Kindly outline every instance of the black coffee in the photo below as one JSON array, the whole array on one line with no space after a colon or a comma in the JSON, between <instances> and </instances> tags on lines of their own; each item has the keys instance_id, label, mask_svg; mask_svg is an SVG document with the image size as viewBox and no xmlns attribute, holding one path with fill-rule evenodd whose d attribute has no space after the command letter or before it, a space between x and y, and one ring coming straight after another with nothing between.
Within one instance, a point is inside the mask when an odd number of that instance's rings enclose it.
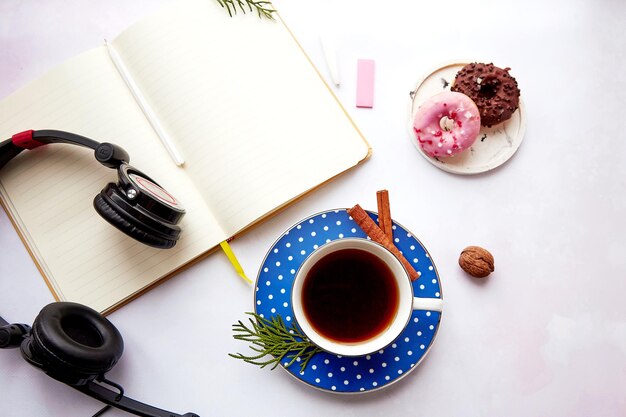
<instances>
[{"instance_id":1,"label":"black coffee","mask_svg":"<svg viewBox=\"0 0 626 417\"><path fill-rule=\"evenodd\" d=\"M399 291L391 270L387 265L376 256L360 249L343 249L325 256L312 266L303 282L302 299L304 313L315 330L326 338L345 343L357 343L370 339L388 328L395 316L398 307Z\"/></svg>"}]
</instances>

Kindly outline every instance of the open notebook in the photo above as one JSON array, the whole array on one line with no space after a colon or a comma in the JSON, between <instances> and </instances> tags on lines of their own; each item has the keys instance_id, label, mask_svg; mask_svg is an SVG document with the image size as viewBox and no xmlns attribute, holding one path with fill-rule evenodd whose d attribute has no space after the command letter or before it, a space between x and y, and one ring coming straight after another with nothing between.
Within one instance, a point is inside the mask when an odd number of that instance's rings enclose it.
<instances>
[{"instance_id":1,"label":"open notebook","mask_svg":"<svg viewBox=\"0 0 626 417\"><path fill-rule=\"evenodd\" d=\"M131 77L185 161L181 168L174 164L104 46L86 52L70 60L0 103L0 139L28 129L59 129L123 146L131 156L131 164L157 180L183 203L188 211L182 222L183 236L174 249L166 250L154 249L133 241L101 219L92 207L92 199L107 183L116 179L115 172L99 165L88 150L69 145L44 146L18 156L0 172L0 194L4 206L56 298L84 303L104 313L112 310L235 235L337 175L367 159L371 149L281 20L274 22L249 14L230 18L215 0L178 2L126 30L111 43Z\"/></svg>"}]
</instances>

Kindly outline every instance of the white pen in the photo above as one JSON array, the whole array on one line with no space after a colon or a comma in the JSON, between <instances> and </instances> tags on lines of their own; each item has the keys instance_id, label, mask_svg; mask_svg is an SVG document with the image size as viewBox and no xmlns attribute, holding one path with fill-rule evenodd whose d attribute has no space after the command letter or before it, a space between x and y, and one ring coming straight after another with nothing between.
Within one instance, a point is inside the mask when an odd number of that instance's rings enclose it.
<instances>
[{"instance_id":1,"label":"white pen","mask_svg":"<svg viewBox=\"0 0 626 417\"><path fill-rule=\"evenodd\" d=\"M184 164L184 160L179 152L174 145L173 141L159 121L155 113L145 98L136 84L125 66L123 61L111 43L104 41L109 54L115 66L151 125L175 164L180 167Z\"/></svg>"},{"instance_id":2,"label":"white pen","mask_svg":"<svg viewBox=\"0 0 626 417\"><path fill-rule=\"evenodd\" d=\"M338 87L340 86L340 78L338 65L337 60L336 51L333 43L325 36L320 37L320 41L329 72L332 80L334 84Z\"/></svg>"}]
</instances>

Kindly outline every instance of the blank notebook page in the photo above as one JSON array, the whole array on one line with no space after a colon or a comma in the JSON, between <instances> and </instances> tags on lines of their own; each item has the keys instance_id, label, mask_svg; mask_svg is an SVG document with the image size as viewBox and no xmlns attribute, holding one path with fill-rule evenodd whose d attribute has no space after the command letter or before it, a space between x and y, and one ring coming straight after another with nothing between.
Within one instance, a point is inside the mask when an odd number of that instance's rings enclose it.
<instances>
[{"instance_id":1,"label":"blank notebook page","mask_svg":"<svg viewBox=\"0 0 626 417\"><path fill-rule=\"evenodd\" d=\"M185 168L226 233L232 235L281 206L365 159L369 153L368 145L283 23L260 18L254 13L238 14L231 18L215 1L177 3L128 29L113 42L130 72L185 159Z\"/></svg>"},{"instance_id":2,"label":"blank notebook page","mask_svg":"<svg viewBox=\"0 0 626 417\"><path fill-rule=\"evenodd\" d=\"M29 129L47 129L66 130L101 141L108 141L119 144L129 152L132 164L160 182L184 203L188 211L182 225L184 231L181 240L173 250L162 250L151 248L135 241L105 222L95 211L92 205L93 198L109 182L118 180L115 171L104 167L95 160L92 150L64 144L54 144L23 152L3 168L0 182L11 217L21 226L22 234L44 273L49 279L49 284L60 299L84 303L101 312L118 301L143 289L154 281L218 243L224 236L182 170L162 169L169 165L174 166L111 62L105 47L99 47L73 58L0 103L0 137L4 139L17 132ZM213 244L208 246L209 235L213 237Z\"/></svg>"}]
</instances>

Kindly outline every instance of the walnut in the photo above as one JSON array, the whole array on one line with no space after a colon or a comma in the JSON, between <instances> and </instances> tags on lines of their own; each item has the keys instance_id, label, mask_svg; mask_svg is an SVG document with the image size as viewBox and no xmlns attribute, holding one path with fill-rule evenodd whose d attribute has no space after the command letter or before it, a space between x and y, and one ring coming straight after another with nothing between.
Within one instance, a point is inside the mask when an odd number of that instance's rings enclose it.
<instances>
[{"instance_id":1,"label":"walnut","mask_svg":"<svg viewBox=\"0 0 626 417\"><path fill-rule=\"evenodd\" d=\"M459 265L464 271L473 276L478 278L482 278L487 276L494 271L494 259L491 253L485 249L477 246L469 246L462 251L459 258Z\"/></svg>"}]
</instances>

